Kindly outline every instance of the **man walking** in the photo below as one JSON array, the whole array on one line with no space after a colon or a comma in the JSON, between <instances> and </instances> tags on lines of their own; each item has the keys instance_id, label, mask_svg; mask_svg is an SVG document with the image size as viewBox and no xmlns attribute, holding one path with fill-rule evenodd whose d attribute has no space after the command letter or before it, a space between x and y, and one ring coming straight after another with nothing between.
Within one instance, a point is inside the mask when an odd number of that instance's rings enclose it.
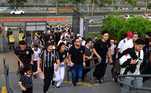
<instances>
[{"instance_id":1,"label":"man walking","mask_svg":"<svg viewBox=\"0 0 151 93\"><path fill-rule=\"evenodd\" d=\"M102 37L101 35L102 38L99 40L95 42L93 50L94 54L97 58L97 60L95 60L95 63L98 64L95 69L94 74L94 76L100 84L101 83L103 82L103 78L105 74L107 65L107 58L109 58L109 62L112 63L111 51L110 46L110 42L108 42L109 37L109 33L107 32L103 32L101 33Z\"/></svg>"},{"instance_id":2,"label":"man walking","mask_svg":"<svg viewBox=\"0 0 151 93\"><path fill-rule=\"evenodd\" d=\"M137 39L134 44L134 47L126 50L122 53L120 58L119 59L121 69L120 72L121 75L140 75L140 65L142 64L144 55L143 49L144 45L144 41L140 39ZM131 92L128 90L130 90L128 86L126 85L131 85L137 88L138 88L142 87L143 83L143 78L141 77L124 77L122 80L124 84L121 88L121 93L127 93Z\"/></svg>"},{"instance_id":3,"label":"man walking","mask_svg":"<svg viewBox=\"0 0 151 93\"><path fill-rule=\"evenodd\" d=\"M44 50L41 56L41 57L43 64L44 78L44 88L43 89L44 93L47 93L48 90L51 83L52 83L54 71L55 70L57 70L57 67L58 69L60 63L59 58L57 52L53 49L54 45L51 43L49 44L48 44L47 48ZM57 65L56 69L55 69L54 68L54 61Z\"/></svg>"},{"instance_id":4,"label":"man walking","mask_svg":"<svg viewBox=\"0 0 151 93\"><path fill-rule=\"evenodd\" d=\"M75 38L73 42L74 42L73 46L69 49L69 57L70 63L72 67L71 66L72 78L72 82L74 86L76 86L78 81L81 80L82 80L83 74L83 65L85 62L84 63L85 57L84 53L85 51L85 47L83 46L81 46L81 42L79 38L77 38L79 37Z\"/></svg>"}]
</instances>

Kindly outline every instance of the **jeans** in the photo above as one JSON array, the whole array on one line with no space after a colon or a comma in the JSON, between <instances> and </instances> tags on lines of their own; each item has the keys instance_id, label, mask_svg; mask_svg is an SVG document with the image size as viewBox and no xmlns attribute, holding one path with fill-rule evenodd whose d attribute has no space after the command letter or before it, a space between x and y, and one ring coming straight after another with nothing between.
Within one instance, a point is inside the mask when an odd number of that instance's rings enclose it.
<instances>
[{"instance_id":1,"label":"jeans","mask_svg":"<svg viewBox=\"0 0 151 93\"><path fill-rule=\"evenodd\" d=\"M128 85L132 85L133 86L137 88L141 88L143 85L143 78L139 77L134 78L132 77L126 77L128 78L123 78L122 82L127 85L123 85L122 85L121 89L121 93L130 93L130 88L127 86Z\"/></svg>"},{"instance_id":2,"label":"jeans","mask_svg":"<svg viewBox=\"0 0 151 93\"><path fill-rule=\"evenodd\" d=\"M66 69L65 73L66 71L66 77L67 81L71 81L72 79L71 67L67 66Z\"/></svg>"},{"instance_id":3,"label":"jeans","mask_svg":"<svg viewBox=\"0 0 151 93\"><path fill-rule=\"evenodd\" d=\"M79 81L77 80L82 80L83 74L83 65L79 64L75 64L72 68L71 70L72 76L72 81L73 85L77 85L75 84Z\"/></svg>"}]
</instances>

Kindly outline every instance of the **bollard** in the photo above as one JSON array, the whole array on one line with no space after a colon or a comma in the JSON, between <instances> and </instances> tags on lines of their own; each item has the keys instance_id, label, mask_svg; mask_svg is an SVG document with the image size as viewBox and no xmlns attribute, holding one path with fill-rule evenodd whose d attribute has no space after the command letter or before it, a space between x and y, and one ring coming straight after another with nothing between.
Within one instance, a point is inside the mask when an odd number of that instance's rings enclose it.
<instances>
[{"instance_id":1,"label":"bollard","mask_svg":"<svg viewBox=\"0 0 151 93\"><path fill-rule=\"evenodd\" d=\"M1 93L7 93L7 89L6 86L3 86L1 90Z\"/></svg>"}]
</instances>

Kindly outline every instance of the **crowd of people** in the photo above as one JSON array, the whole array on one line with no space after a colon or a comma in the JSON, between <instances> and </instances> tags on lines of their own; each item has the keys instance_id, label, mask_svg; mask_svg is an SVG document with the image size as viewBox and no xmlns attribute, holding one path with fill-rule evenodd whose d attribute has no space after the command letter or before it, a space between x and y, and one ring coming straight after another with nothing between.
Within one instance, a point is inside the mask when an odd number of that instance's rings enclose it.
<instances>
[{"instance_id":1,"label":"crowd of people","mask_svg":"<svg viewBox=\"0 0 151 93\"><path fill-rule=\"evenodd\" d=\"M69 26L65 26L64 31L55 32L50 29L46 32L42 33L35 33L30 46L27 41L24 40L19 42L19 46L15 48L15 53L18 60L18 64L20 79L19 84L23 92L24 93L32 93L33 84L32 83L32 76L35 78L40 78L44 80L43 93L47 93L50 85L57 87L55 88L60 88L64 80L67 75L66 73L70 72L71 74L72 82L73 86L77 86L78 82L86 81L87 75L93 68L94 70L93 75L94 79L93 79L96 83L100 83L104 82L104 77L106 70L108 64L113 65L111 72L114 81L118 83L118 75L134 75L147 74L151 74L151 54L150 56L151 50L151 38L149 34L147 38L142 39L136 32L127 32L124 38L119 41L119 44L116 39L110 38L111 34L105 31L101 32L100 36L101 38L97 40L91 39L92 38L85 39L79 35L74 34ZM128 84L135 84L136 87L142 87L143 83L148 78L143 78L139 77L135 79L132 77L127 77L122 79L122 81ZM123 93L128 93L128 87L123 85L121 89ZM134 81L136 83L131 83Z\"/></svg>"}]
</instances>

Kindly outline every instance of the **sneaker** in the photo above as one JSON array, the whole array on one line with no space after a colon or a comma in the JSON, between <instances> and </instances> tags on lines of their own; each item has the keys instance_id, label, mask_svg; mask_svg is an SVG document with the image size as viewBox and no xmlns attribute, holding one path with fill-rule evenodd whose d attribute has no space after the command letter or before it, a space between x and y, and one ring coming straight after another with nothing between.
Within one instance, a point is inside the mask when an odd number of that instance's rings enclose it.
<instances>
[{"instance_id":1,"label":"sneaker","mask_svg":"<svg viewBox=\"0 0 151 93\"><path fill-rule=\"evenodd\" d=\"M73 86L77 86L77 84L75 83L73 83Z\"/></svg>"},{"instance_id":2,"label":"sneaker","mask_svg":"<svg viewBox=\"0 0 151 93\"><path fill-rule=\"evenodd\" d=\"M55 81L53 81L51 82L52 86L55 86Z\"/></svg>"},{"instance_id":3,"label":"sneaker","mask_svg":"<svg viewBox=\"0 0 151 93\"><path fill-rule=\"evenodd\" d=\"M79 85L83 85L84 83L80 81L76 83Z\"/></svg>"},{"instance_id":4,"label":"sneaker","mask_svg":"<svg viewBox=\"0 0 151 93\"><path fill-rule=\"evenodd\" d=\"M55 88L60 88L60 86L56 86Z\"/></svg>"},{"instance_id":5,"label":"sneaker","mask_svg":"<svg viewBox=\"0 0 151 93\"><path fill-rule=\"evenodd\" d=\"M102 80L101 78L99 81L100 84L104 82L103 78Z\"/></svg>"},{"instance_id":6,"label":"sneaker","mask_svg":"<svg viewBox=\"0 0 151 93\"><path fill-rule=\"evenodd\" d=\"M113 77L112 80L117 83L118 81L118 77Z\"/></svg>"}]
</instances>

